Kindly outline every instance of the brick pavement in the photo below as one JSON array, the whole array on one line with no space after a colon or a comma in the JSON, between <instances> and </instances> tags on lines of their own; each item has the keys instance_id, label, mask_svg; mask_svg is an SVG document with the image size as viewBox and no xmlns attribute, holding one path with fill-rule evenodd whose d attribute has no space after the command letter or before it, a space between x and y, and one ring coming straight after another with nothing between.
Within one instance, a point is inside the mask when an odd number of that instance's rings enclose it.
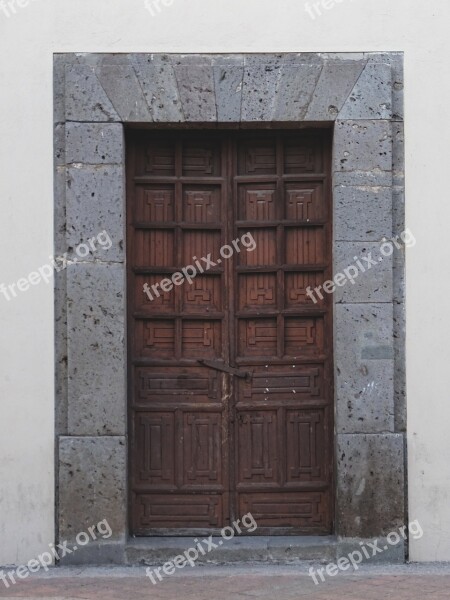
<instances>
[{"instance_id":1,"label":"brick pavement","mask_svg":"<svg viewBox=\"0 0 450 600\"><path fill-rule=\"evenodd\" d=\"M357 572L341 573L316 586L307 574L308 565L283 566L199 567L165 578L163 582L153 585L146 576L143 568L56 568L47 573L34 574L7 589L0 581L0 598L71 600L94 599L99 600L132 599L177 600L230 600L294 600L306 598L321 600L407 600L423 599L450 600L450 565L409 565L366 567Z\"/></svg>"}]
</instances>

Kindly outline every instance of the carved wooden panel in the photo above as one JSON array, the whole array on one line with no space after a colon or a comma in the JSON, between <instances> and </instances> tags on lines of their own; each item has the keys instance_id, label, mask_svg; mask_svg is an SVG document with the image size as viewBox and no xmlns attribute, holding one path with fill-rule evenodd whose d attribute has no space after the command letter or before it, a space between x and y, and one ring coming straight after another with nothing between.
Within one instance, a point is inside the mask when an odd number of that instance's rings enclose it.
<instances>
[{"instance_id":1,"label":"carved wooden panel","mask_svg":"<svg viewBox=\"0 0 450 600\"><path fill-rule=\"evenodd\" d=\"M210 534L250 511L258 523L257 535L329 533L332 526L332 440L333 424L332 303L327 295L315 304L307 292L331 277L330 168L330 137L327 131L159 131L129 132L127 227L130 447L130 529L134 535ZM172 275L193 264L198 275L171 286ZM251 252L239 242L244 234L251 234L256 246ZM230 257L221 256L220 248L227 244L234 249Z\"/></svg>"}]
</instances>

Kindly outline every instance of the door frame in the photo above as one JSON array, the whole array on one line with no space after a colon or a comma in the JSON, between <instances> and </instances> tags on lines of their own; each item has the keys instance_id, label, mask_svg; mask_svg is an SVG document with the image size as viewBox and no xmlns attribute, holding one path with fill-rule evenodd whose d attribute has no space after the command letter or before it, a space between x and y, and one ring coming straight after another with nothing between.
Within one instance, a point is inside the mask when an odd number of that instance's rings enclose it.
<instances>
[{"instance_id":1,"label":"door frame","mask_svg":"<svg viewBox=\"0 0 450 600\"><path fill-rule=\"evenodd\" d=\"M96 234L100 226L108 230L113 243L108 252L88 257L55 275L56 394L57 540L70 540L89 523L106 517L113 530L112 538L98 542L103 556L120 563L124 561L127 540L126 389L124 238L125 178L124 127L224 127L334 127L333 172L334 274L352 262L353 255L375 247L382 235L398 234L404 227L402 52L371 53L303 53L235 55L100 54L59 54L54 56L55 140L55 255L70 254L76 244ZM377 270L335 294L334 346L335 378L336 534L345 538L381 537L405 522L405 427L406 399L404 385L404 256L398 252ZM94 332L82 315L95 315L98 325ZM368 209L375 205L381 218L370 222ZM370 403L357 401L370 396Z\"/></svg>"}]
</instances>

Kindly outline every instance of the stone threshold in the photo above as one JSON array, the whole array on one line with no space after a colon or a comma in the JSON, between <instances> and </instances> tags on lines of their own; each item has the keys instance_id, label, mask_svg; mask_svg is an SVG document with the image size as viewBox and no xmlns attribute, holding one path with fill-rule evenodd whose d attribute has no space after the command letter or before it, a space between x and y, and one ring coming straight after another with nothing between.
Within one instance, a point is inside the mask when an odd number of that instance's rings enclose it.
<instances>
[{"instance_id":1,"label":"stone threshold","mask_svg":"<svg viewBox=\"0 0 450 600\"><path fill-rule=\"evenodd\" d=\"M218 546L204 555L200 552L195 564L223 565L241 563L253 564L262 563L283 565L298 564L306 561L326 563L336 561L339 557L348 556L350 552L361 550L361 544L365 544L370 554L368 542L373 543L373 539L369 540L342 538L335 536L247 536L224 540L219 537L213 537L212 542ZM125 547L125 564L130 565L144 565L159 566L197 545L194 539L203 540L208 536L199 536L198 538L186 537L164 537L130 538ZM405 563L405 551L404 544L390 546L384 551L371 558L370 562ZM387 545L385 538L380 538L378 544L381 549ZM207 550L208 544L204 541L201 546Z\"/></svg>"}]
</instances>

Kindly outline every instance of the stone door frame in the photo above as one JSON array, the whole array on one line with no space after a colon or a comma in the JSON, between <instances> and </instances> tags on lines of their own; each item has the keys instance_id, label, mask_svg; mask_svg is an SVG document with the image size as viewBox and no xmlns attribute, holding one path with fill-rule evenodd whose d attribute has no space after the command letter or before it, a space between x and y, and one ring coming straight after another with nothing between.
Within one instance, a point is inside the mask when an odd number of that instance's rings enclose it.
<instances>
[{"instance_id":1,"label":"stone door frame","mask_svg":"<svg viewBox=\"0 0 450 600\"><path fill-rule=\"evenodd\" d=\"M125 563L128 540L127 492L127 386L125 286L125 127L138 125L150 127L333 127L333 273L340 272L358 257L376 251L382 239L404 231L403 124L403 56L401 52L336 54L310 53L223 55L134 54L54 54L55 190L55 256L66 254L76 261L55 274L56 385L57 540L73 542L76 534L106 518L113 533L69 557L72 563L89 561ZM351 539L381 538L405 523L405 454L406 406L404 376L404 253L400 250L334 293L336 534L338 553L343 553ZM101 246L81 258L74 249L105 229L110 237L112 247ZM398 547L394 556L403 558L403 548Z\"/></svg>"}]
</instances>

